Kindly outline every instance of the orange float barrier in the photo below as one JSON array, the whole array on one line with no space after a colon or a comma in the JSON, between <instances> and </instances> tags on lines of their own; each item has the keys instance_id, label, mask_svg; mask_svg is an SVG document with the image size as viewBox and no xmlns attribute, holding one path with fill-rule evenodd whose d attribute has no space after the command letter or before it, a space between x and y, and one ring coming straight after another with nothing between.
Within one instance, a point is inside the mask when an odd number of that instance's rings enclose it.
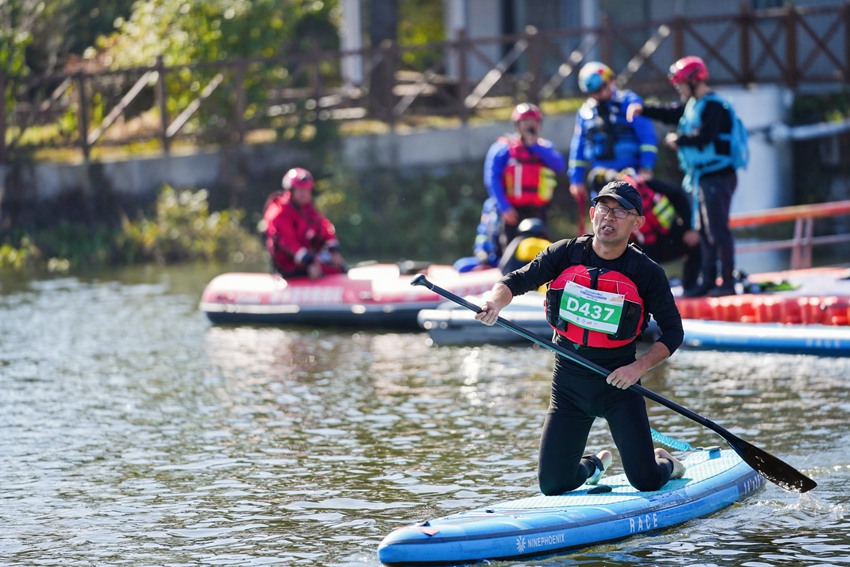
<instances>
[{"instance_id":1,"label":"orange float barrier","mask_svg":"<svg viewBox=\"0 0 850 567\"><path fill-rule=\"evenodd\" d=\"M749 278L751 282L792 282L795 286L782 291L716 297L676 298L676 303L684 319L710 320L731 322L850 326L850 271L845 267L823 267L753 275Z\"/></svg>"}]
</instances>

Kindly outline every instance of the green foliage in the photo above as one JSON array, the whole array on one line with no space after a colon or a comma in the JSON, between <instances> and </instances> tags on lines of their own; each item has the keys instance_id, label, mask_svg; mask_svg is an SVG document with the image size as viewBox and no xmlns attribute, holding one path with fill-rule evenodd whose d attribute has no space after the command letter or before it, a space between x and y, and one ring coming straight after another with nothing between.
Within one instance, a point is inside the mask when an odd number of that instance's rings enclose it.
<instances>
[{"instance_id":1,"label":"green foliage","mask_svg":"<svg viewBox=\"0 0 850 567\"><path fill-rule=\"evenodd\" d=\"M380 171L372 170L360 176L348 170L330 168L329 176L318 176L316 204L335 225L346 257L350 260L373 259L383 261L406 259L451 263L459 257L470 256L483 201L488 196L481 180L480 162L463 166L453 166L430 172L418 170L404 174L388 170ZM550 211L550 230L553 235L572 235L575 229L575 205L565 197L567 187L563 184Z\"/></svg>"},{"instance_id":2,"label":"green foliage","mask_svg":"<svg viewBox=\"0 0 850 567\"><path fill-rule=\"evenodd\" d=\"M98 35L112 32L115 18L127 15L134 0L51 0L47 2L31 0L0 0L0 65L4 65L7 72L14 74L41 74L62 71L70 54L82 55L86 48L91 47Z\"/></svg>"},{"instance_id":3,"label":"green foliage","mask_svg":"<svg viewBox=\"0 0 850 567\"><path fill-rule=\"evenodd\" d=\"M64 42L69 52L81 55L89 48L95 45L97 38L103 35L107 35L113 32L116 20L123 19L131 14L135 0L66 0L64 10L66 22L64 29Z\"/></svg>"},{"instance_id":4,"label":"green foliage","mask_svg":"<svg viewBox=\"0 0 850 567\"><path fill-rule=\"evenodd\" d=\"M232 141L237 121L243 119L274 129L288 127L289 112L282 112L273 118L265 115L267 106L285 91L290 93L286 102L307 97L291 89L306 89L312 85L312 69L302 66L296 55L317 50L339 50L338 32L333 22L337 0L301 0L201 0L189 3L184 0L146 0L136 2L132 14L126 19L118 19L115 33L98 41L97 46L100 56L115 69L153 66L161 55L165 67L188 66L165 74L167 113L173 118L200 99L201 94L211 83L220 81L220 85L209 93L183 130L183 134L197 132L199 142L226 143ZM236 117L238 87L244 89L244 116ZM339 76L335 69L318 69L325 77L323 84ZM242 66L250 58L267 61L261 65ZM203 65L207 62L232 62L227 67Z\"/></svg>"},{"instance_id":5,"label":"green foliage","mask_svg":"<svg viewBox=\"0 0 850 567\"><path fill-rule=\"evenodd\" d=\"M427 172L416 170L402 174L389 170L370 169L362 175L334 164L318 175L316 205L335 223L346 258L351 262L365 260L394 261L405 259L448 263L470 254L483 200L487 197L480 178L480 163L475 163ZM253 228L246 228L246 213L241 210L210 211L207 190L178 190L166 185L162 190L151 213L134 220L124 218L119 229L60 223L33 236L0 246L0 272L36 270L64 271L121 264L156 263L165 264L195 261L257 265L267 260L267 252ZM555 238L574 234L575 209L562 186L550 211L550 231Z\"/></svg>"},{"instance_id":6,"label":"green foliage","mask_svg":"<svg viewBox=\"0 0 850 567\"><path fill-rule=\"evenodd\" d=\"M398 30L399 42L403 45L416 45L445 40L444 3L431 0L399 0L399 15Z\"/></svg>"},{"instance_id":7,"label":"green foliage","mask_svg":"<svg viewBox=\"0 0 850 567\"><path fill-rule=\"evenodd\" d=\"M4 0L0 0L0 22L8 22L0 25L0 73L12 76L23 77L27 75L27 69L25 63L25 50L33 39L32 32L19 23L26 20L29 16L17 2L11 2ZM14 110L15 100L12 83L8 82L0 95L6 99L5 108ZM6 143L3 139L0 143Z\"/></svg>"},{"instance_id":8,"label":"green foliage","mask_svg":"<svg viewBox=\"0 0 850 567\"><path fill-rule=\"evenodd\" d=\"M13 1L5 0L0 0L0 53L0 67L8 75L27 76L27 69L25 59L25 50L32 44L34 37L34 23L45 9L41 3L25 2L18 0Z\"/></svg>"},{"instance_id":9,"label":"green foliage","mask_svg":"<svg viewBox=\"0 0 850 567\"><path fill-rule=\"evenodd\" d=\"M39 230L32 237L46 257L63 259L75 266L104 265L110 261L113 248L113 233L108 227L94 227L82 224L73 224L66 221L62 221L46 229Z\"/></svg>"},{"instance_id":10,"label":"green foliage","mask_svg":"<svg viewBox=\"0 0 850 567\"><path fill-rule=\"evenodd\" d=\"M448 261L458 255L463 246L456 236L468 233L467 244L471 245L480 208L481 199L472 196L472 179L462 179L463 172L458 171L451 181L443 176L406 178L391 171L373 172L362 180L349 171L335 170L330 177L318 181L317 206L335 223L345 255L350 258L394 261L400 258Z\"/></svg>"},{"instance_id":11,"label":"green foliage","mask_svg":"<svg viewBox=\"0 0 850 567\"><path fill-rule=\"evenodd\" d=\"M819 138L795 141L792 145L793 164L806 164L805 167L795 167L793 173L795 193L794 202L798 204L809 204L835 200L834 185L834 172L824 158L824 144L834 143L842 156L848 153L848 136L836 136L830 143L829 139ZM828 94L804 95L795 96L792 108L792 124L814 124L822 122L845 120L850 114L850 95L846 92Z\"/></svg>"},{"instance_id":12,"label":"green foliage","mask_svg":"<svg viewBox=\"0 0 850 567\"><path fill-rule=\"evenodd\" d=\"M13 245L9 236L0 247L0 273L36 271L65 272L71 268L84 269L114 264L155 263L175 263L191 261L234 263L256 263L264 260L266 252L256 234L240 225L245 213L240 210L209 211L206 190L191 190L177 191L167 186L162 190L150 219L143 217L135 221L124 218L120 230L61 222L51 228L39 231L31 237L22 237Z\"/></svg>"},{"instance_id":13,"label":"green foliage","mask_svg":"<svg viewBox=\"0 0 850 567\"><path fill-rule=\"evenodd\" d=\"M157 56L162 55L167 66L214 61L237 57L269 57L281 54L287 45L302 46L311 40L326 48L336 48L336 33L330 18L337 1L298 0L197 0L190 3L183 0L138 0L129 18L117 22L117 32L99 42L99 47L108 51L115 67L151 66Z\"/></svg>"},{"instance_id":14,"label":"green foliage","mask_svg":"<svg viewBox=\"0 0 850 567\"><path fill-rule=\"evenodd\" d=\"M792 119L794 124L804 124L825 121L839 121L845 119L850 111L850 95L845 91L836 93L811 95L803 94L795 97L792 109Z\"/></svg>"},{"instance_id":15,"label":"green foliage","mask_svg":"<svg viewBox=\"0 0 850 567\"><path fill-rule=\"evenodd\" d=\"M413 46L424 45L445 40L443 3L430 0L399 0L398 44L405 46ZM422 70L430 68L443 60L442 52L432 50L406 51L403 57L406 64L415 69Z\"/></svg>"},{"instance_id":16,"label":"green foliage","mask_svg":"<svg viewBox=\"0 0 850 567\"><path fill-rule=\"evenodd\" d=\"M160 193L152 219L142 218L136 221L123 219L121 232L116 238L116 252L128 263L142 262L173 263L192 260L234 262L256 261L264 252L258 238L240 226L245 212L229 210L210 213L206 190L188 190L178 191L167 185Z\"/></svg>"},{"instance_id":17,"label":"green foliage","mask_svg":"<svg viewBox=\"0 0 850 567\"><path fill-rule=\"evenodd\" d=\"M34 267L40 259L41 253L39 249L35 246L29 238L25 237L20 239L18 246L7 243L0 244L0 272L18 272L25 271Z\"/></svg>"}]
</instances>

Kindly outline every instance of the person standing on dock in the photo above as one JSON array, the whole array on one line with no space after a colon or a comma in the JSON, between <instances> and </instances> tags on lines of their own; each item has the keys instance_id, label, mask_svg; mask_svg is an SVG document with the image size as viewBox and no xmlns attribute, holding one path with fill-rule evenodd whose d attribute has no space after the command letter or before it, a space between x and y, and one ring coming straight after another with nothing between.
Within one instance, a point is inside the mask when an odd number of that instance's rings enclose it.
<instances>
[{"instance_id":1,"label":"person standing on dock","mask_svg":"<svg viewBox=\"0 0 850 567\"><path fill-rule=\"evenodd\" d=\"M585 483L596 484L614 457L607 449L595 455L583 455L591 427L598 416L607 420L629 482L640 491L656 490L684 473L684 466L664 449L654 449L644 397L629 387L638 383L643 375L669 357L683 342L682 321L663 268L629 243L630 235L644 223L642 197L630 183L616 180L603 187L593 201L590 213L593 234L555 242L524 267L508 274L495 284L475 318L487 325L495 324L502 309L511 303L513 297L549 284L546 296L546 316L555 331L554 342L611 371L606 378L568 358L556 356L549 409L543 427L538 466L539 486L544 495L558 495L575 489ZM636 341L652 314L662 334L642 355L636 357Z\"/></svg>"},{"instance_id":2,"label":"person standing on dock","mask_svg":"<svg viewBox=\"0 0 850 567\"><path fill-rule=\"evenodd\" d=\"M695 56L687 56L676 61L670 68L669 79L679 94L681 101L667 106L654 106L635 103L627 111L627 117L634 118L639 114L669 124L678 124L676 132L668 133L665 139L666 145L677 151L680 167L685 174L683 186L692 195L694 227L699 229L701 246L701 273L699 285L683 292L686 297L736 295L734 272L735 268L734 239L728 223L732 198L737 186L737 169L745 167L749 158L746 130L729 102L715 94L707 84L709 73L703 60ZM718 268L721 284L717 284Z\"/></svg>"},{"instance_id":3,"label":"person standing on dock","mask_svg":"<svg viewBox=\"0 0 850 567\"><path fill-rule=\"evenodd\" d=\"M285 277L308 277L316 279L325 275L343 273L347 269L342 256L334 225L315 207L313 200L314 178L307 169L296 167L286 172L281 181L283 191L274 192L267 201L263 218L265 226L266 244L276 271Z\"/></svg>"},{"instance_id":4,"label":"person standing on dock","mask_svg":"<svg viewBox=\"0 0 850 567\"><path fill-rule=\"evenodd\" d=\"M603 63L594 61L584 65L579 72L578 83L580 90L589 97L576 114L574 133L571 140L568 165L569 189L578 206L578 234L584 234L587 196L586 177L591 168L604 167L619 171L628 168L632 168L641 179L650 179L657 156L657 136L651 121L639 116L632 120L626 120L627 107L636 103L642 103L642 99L631 90L617 89L613 70Z\"/></svg>"}]
</instances>

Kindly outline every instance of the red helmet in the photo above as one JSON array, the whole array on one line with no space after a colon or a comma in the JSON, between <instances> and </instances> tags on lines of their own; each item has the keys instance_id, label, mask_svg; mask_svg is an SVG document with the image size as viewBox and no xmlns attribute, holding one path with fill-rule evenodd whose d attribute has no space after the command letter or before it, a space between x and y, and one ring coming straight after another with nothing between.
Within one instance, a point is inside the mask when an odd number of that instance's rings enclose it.
<instances>
[{"instance_id":1,"label":"red helmet","mask_svg":"<svg viewBox=\"0 0 850 567\"><path fill-rule=\"evenodd\" d=\"M288 190L302 188L313 189L314 185L314 179L311 173L304 168L296 167L286 172L282 179L282 186L284 190Z\"/></svg>"},{"instance_id":2,"label":"red helmet","mask_svg":"<svg viewBox=\"0 0 850 567\"><path fill-rule=\"evenodd\" d=\"M539 107L531 103L519 103L512 112L512 121L515 123L525 119L534 119L532 120L542 121L543 115Z\"/></svg>"},{"instance_id":3,"label":"red helmet","mask_svg":"<svg viewBox=\"0 0 850 567\"><path fill-rule=\"evenodd\" d=\"M668 76L669 80L672 84L687 82L694 82L707 80L709 76L708 70L703 60L697 56L686 56L675 62L670 68Z\"/></svg>"},{"instance_id":4,"label":"red helmet","mask_svg":"<svg viewBox=\"0 0 850 567\"><path fill-rule=\"evenodd\" d=\"M611 68L600 62L589 62L582 67L578 76L578 84L581 91L590 94L598 92L609 82L614 78L614 74Z\"/></svg>"}]
</instances>

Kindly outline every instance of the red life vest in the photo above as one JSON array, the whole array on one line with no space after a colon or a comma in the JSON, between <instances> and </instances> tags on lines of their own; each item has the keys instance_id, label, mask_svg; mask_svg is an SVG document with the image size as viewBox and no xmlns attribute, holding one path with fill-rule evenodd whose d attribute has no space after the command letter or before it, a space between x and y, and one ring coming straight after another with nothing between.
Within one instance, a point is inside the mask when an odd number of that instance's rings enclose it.
<instances>
[{"instance_id":1,"label":"red life vest","mask_svg":"<svg viewBox=\"0 0 850 567\"><path fill-rule=\"evenodd\" d=\"M557 333L574 343L584 346L598 348L615 348L627 345L635 340L642 330L645 319L644 303L633 280L626 273L576 263L566 269L550 283L546 296L546 312L547 320ZM573 256L584 257L584 247L590 244L590 238L580 237L574 245ZM627 257L626 272L630 263ZM626 254L634 253L628 250Z\"/></svg>"},{"instance_id":2,"label":"red life vest","mask_svg":"<svg viewBox=\"0 0 850 567\"><path fill-rule=\"evenodd\" d=\"M555 172L546 166L540 157L528 151L519 138L501 138L509 146L509 158L503 173L503 181L507 199L512 206L543 206L550 202L557 182Z\"/></svg>"},{"instance_id":3,"label":"red life vest","mask_svg":"<svg viewBox=\"0 0 850 567\"><path fill-rule=\"evenodd\" d=\"M640 228L632 234L634 238L640 245L652 245L663 235L667 234L676 220L677 214L672 202L663 194L653 191L645 182L641 182L630 176L624 174L623 179L633 185L638 191L642 199L643 213L646 220Z\"/></svg>"}]
</instances>

